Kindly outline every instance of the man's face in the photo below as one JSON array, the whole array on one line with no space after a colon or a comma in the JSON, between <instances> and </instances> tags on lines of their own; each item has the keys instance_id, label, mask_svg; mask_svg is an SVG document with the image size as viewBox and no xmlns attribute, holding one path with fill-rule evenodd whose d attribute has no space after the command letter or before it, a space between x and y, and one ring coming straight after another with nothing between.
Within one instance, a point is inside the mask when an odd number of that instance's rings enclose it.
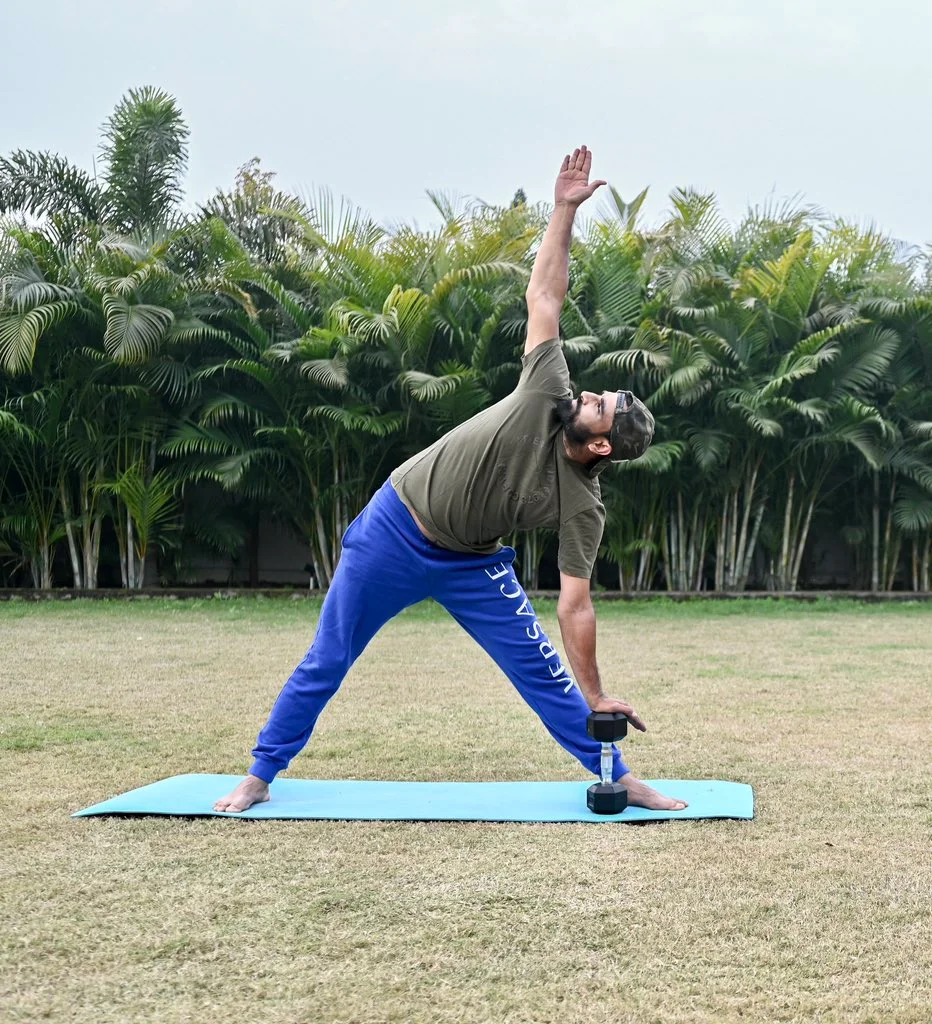
<instances>
[{"instance_id":1,"label":"man's face","mask_svg":"<svg viewBox=\"0 0 932 1024\"><path fill-rule=\"evenodd\" d=\"M607 438L611 430L618 399L618 393L607 391L600 394L589 392L583 392L576 399L559 401L558 406L558 414L566 432L567 437L572 444L581 445L599 438Z\"/></svg>"},{"instance_id":2,"label":"man's face","mask_svg":"<svg viewBox=\"0 0 932 1024\"><path fill-rule=\"evenodd\" d=\"M579 449L585 448L591 456L612 456L610 436L615 429L618 450L616 461L639 458L643 454L653 435L653 418L630 391L602 391L600 395L592 391L585 391L577 398L561 398L556 405L556 412L563 426L563 433L568 443ZM631 413L633 418L619 429L616 417L618 413Z\"/></svg>"},{"instance_id":3,"label":"man's face","mask_svg":"<svg viewBox=\"0 0 932 1024\"><path fill-rule=\"evenodd\" d=\"M591 437L608 436L611 430L618 400L618 392L605 391L599 394L583 391L576 400L576 408L574 418L575 425Z\"/></svg>"}]
</instances>

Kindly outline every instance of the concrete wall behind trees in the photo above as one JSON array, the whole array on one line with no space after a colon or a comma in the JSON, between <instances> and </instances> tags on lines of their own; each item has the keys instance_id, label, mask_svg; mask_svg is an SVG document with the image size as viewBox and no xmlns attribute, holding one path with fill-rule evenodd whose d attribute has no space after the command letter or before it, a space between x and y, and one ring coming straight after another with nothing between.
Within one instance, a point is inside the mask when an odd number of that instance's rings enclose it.
<instances>
[{"instance_id":1,"label":"concrete wall behind trees","mask_svg":"<svg viewBox=\"0 0 932 1024\"><path fill-rule=\"evenodd\" d=\"M296 537L294 533L278 522L262 520L259 529L259 583L265 586L308 586L311 576L309 567L310 555L307 543ZM239 559L208 557L192 560L186 575L188 582L196 584L215 583L219 585L240 587L248 585L248 561L244 552Z\"/></svg>"},{"instance_id":2,"label":"concrete wall behind trees","mask_svg":"<svg viewBox=\"0 0 932 1024\"><path fill-rule=\"evenodd\" d=\"M262 520L259 531L259 586L318 586L311 578L309 546L280 522ZM859 589L866 584L853 578L854 567L851 550L835 532L823 530L814 535L805 556L801 583L806 588ZM203 557L191 561L185 581L195 585L211 585L241 587L248 585L248 563L244 553L240 559ZM555 565L556 545L552 544L541 571L541 587L554 590L560 584ZM762 559L758 557L750 589L763 589L767 588L766 569ZM616 585L617 575L613 569L606 567L600 575L610 590Z\"/></svg>"}]
</instances>

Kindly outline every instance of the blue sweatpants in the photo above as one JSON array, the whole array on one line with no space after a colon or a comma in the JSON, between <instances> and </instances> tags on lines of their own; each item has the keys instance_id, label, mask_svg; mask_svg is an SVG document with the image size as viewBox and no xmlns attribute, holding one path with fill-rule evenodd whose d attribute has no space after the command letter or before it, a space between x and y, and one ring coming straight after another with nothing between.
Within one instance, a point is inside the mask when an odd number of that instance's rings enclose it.
<instances>
[{"instance_id":1,"label":"blue sweatpants","mask_svg":"<svg viewBox=\"0 0 932 1024\"><path fill-rule=\"evenodd\" d=\"M323 605L314 642L283 688L253 751L251 774L270 783L306 745L322 709L337 690L348 671L381 626L405 608L431 596L445 608L497 663L557 742L594 774L599 775L601 745L587 736L586 723L590 708L546 635L513 571L514 550L505 546L491 555L463 554L444 549L425 538L388 480L349 527L343 538L343 552ZM627 771L616 748L613 775L616 780Z\"/></svg>"}]
</instances>

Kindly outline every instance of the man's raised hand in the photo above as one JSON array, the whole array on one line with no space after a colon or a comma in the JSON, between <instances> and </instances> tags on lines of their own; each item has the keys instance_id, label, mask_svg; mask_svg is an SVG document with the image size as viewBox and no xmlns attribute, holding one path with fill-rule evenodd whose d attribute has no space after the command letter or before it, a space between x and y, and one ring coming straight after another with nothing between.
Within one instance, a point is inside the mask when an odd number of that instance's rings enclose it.
<instances>
[{"instance_id":1,"label":"man's raised hand","mask_svg":"<svg viewBox=\"0 0 932 1024\"><path fill-rule=\"evenodd\" d=\"M582 146L564 158L555 186L555 204L577 207L589 198L601 186L607 183L603 179L589 183L592 155L586 146Z\"/></svg>"}]
</instances>

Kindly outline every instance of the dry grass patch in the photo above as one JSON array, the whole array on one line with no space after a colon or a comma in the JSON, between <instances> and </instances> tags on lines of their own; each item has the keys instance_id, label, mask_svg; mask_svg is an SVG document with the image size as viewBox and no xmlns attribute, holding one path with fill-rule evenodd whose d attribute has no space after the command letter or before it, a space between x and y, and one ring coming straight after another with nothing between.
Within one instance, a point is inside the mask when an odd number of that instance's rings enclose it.
<instances>
[{"instance_id":1,"label":"dry grass patch","mask_svg":"<svg viewBox=\"0 0 932 1024\"><path fill-rule=\"evenodd\" d=\"M920 1024L932 1019L929 842L932 607L601 605L600 658L617 694L635 698L652 731L627 743L629 761L645 777L716 777L753 783L759 812L755 822L689 822L641 827L134 819L70 820L70 812L123 790L183 771L240 772L267 709L312 636L316 607L308 602L247 602L0 605L0 759L5 779L1 1017L9 1021L375 1024L379 1022L638 1022L824 1021ZM572 779L581 771L552 741L484 654L437 609L424 605L405 614L378 636L322 718L316 737L291 771L295 776L418 779ZM538 609L555 635L553 606Z\"/></svg>"}]
</instances>

